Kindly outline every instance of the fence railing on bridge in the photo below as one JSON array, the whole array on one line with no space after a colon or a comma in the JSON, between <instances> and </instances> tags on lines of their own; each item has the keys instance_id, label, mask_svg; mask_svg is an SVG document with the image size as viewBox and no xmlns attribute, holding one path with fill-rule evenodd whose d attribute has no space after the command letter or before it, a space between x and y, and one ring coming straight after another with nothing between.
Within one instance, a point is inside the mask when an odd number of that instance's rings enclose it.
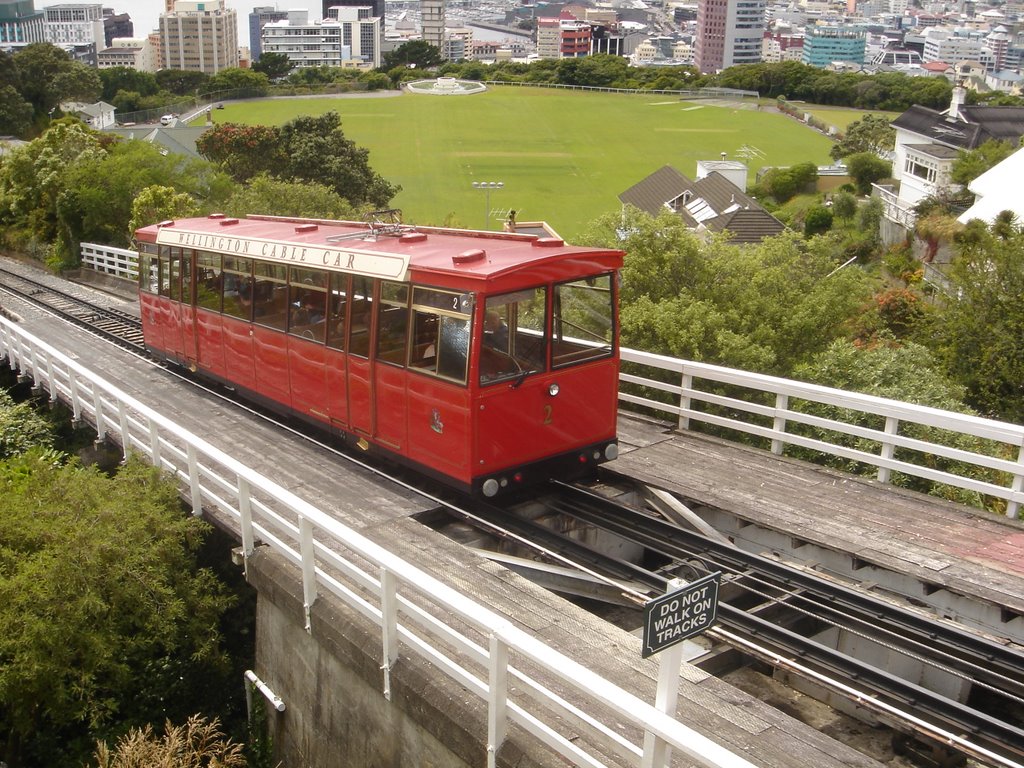
<instances>
[{"instance_id":1,"label":"fence railing on bridge","mask_svg":"<svg viewBox=\"0 0 1024 768\"><path fill-rule=\"evenodd\" d=\"M653 767L663 764L654 755L664 755L666 747L688 755L697 765L754 768L752 764L533 637L505 619L381 547L108 382L7 318L0 317L0 355L36 388L69 405L74 418L92 423L100 440L110 438L122 446L125 456L141 455L179 481L197 516L206 508L215 508L234 522L247 559L259 540L300 569L308 631L312 607L320 594L332 594L375 625L380 633L383 696L390 697L390 673L402 656L415 655L487 703L487 765L493 767L510 722L574 765L595 767L607 764L600 750L609 749L623 765ZM523 670L530 667L558 682L559 691L551 690Z\"/></svg>"},{"instance_id":2,"label":"fence railing on bridge","mask_svg":"<svg viewBox=\"0 0 1024 768\"><path fill-rule=\"evenodd\" d=\"M680 429L696 428L728 436L740 435L745 442L762 443L776 454L787 452L817 461L840 460L855 465L874 467L877 481L892 482L894 473L1004 502L1007 516L1017 517L1024 498L1024 427L968 415L801 382L624 349L619 401L635 409L671 417ZM83 264L89 248L89 260L129 276L137 273L137 253L83 243ZM901 478L901 485L915 486Z\"/></svg>"}]
</instances>

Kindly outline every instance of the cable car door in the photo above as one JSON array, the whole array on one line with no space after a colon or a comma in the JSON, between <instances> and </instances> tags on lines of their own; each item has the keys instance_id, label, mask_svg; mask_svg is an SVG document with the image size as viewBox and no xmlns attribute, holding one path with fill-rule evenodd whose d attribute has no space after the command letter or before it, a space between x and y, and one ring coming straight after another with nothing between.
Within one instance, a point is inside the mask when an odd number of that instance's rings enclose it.
<instances>
[{"instance_id":1,"label":"cable car door","mask_svg":"<svg viewBox=\"0 0 1024 768\"><path fill-rule=\"evenodd\" d=\"M352 277L351 312L348 333L347 357L348 383L347 389L349 425L354 432L369 437L373 437L373 424L372 371L370 359L373 299L372 295L373 281L365 277Z\"/></svg>"},{"instance_id":2,"label":"cable car door","mask_svg":"<svg viewBox=\"0 0 1024 768\"><path fill-rule=\"evenodd\" d=\"M197 339L195 297L196 297L194 260L195 251L184 250L180 262L181 283L180 316L179 321L181 329L182 349L183 360L194 367L198 359L198 344Z\"/></svg>"}]
</instances>

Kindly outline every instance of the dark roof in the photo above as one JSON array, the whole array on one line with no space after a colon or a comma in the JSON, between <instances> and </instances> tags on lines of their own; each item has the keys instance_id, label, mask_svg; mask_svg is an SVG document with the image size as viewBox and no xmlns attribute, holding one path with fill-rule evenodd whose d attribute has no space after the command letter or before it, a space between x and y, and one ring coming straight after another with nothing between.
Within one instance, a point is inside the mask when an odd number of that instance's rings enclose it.
<instances>
[{"instance_id":1,"label":"dark roof","mask_svg":"<svg viewBox=\"0 0 1024 768\"><path fill-rule=\"evenodd\" d=\"M958 149L974 149L990 139L1008 140L1015 143L1024 133L1024 107L994 106L959 106L959 117L953 119L943 113L916 104L894 120L892 125Z\"/></svg>"},{"instance_id":2,"label":"dark roof","mask_svg":"<svg viewBox=\"0 0 1024 768\"><path fill-rule=\"evenodd\" d=\"M714 172L694 182L671 166L663 167L620 194L619 199L625 205L632 205L655 217L667 209L676 212L692 230L704 226L710 232L730 231L729 241L739 243L758 242L763 238L781 233L786 227L720 173Z\"/></svg>"}]
</instances>

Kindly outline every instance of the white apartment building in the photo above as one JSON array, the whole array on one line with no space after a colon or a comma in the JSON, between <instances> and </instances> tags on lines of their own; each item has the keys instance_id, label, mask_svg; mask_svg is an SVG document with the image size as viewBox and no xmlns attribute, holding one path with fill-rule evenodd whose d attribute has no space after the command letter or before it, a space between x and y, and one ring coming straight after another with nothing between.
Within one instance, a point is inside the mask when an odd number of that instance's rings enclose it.
<instances>
[{"instance_id":1,"label":"white apartment building","mask_svg":"<svg viewBox=\"0 0 1024 768\"><path fill-rule=\"evenodd\" d=\"M155 73L158 69L157 62L157 50L152 44L150 38L114 38L111 42L111 46L97 53L97 65L99 69L107 69L115 67L123 67L139 71Z\"/></svg>"},{"instance_id":2,"label":"white apartment building","mask_svg":"<svg viewBox=\"0 0 1024 768\"><path fill-rule=\"evenodd\" d=\"M927 29L924 34L924 44L923 59L924 63L939 61L952 64L964 60L982 60L983 43L981 39L958 34L947 28L933 27Z\"/></svg>"},{"instance_id":3,"label":"white apartment building","mask_svg":"<svg viewBox=\"0 0 1024 768\"><path fill-rule=\"evenodd\" d=\"M204 72L211 74L239 65L237 13L233 8L227 8L224 0L177 0L173 5L173 11L161 14L159 30L162 66L175 69Z\"/></svg>"},{"instance_id":4,"label":"white apartment building","mask_svg":"<svg viewBox=\"0 0 1024 768\"><path fill-rule=\"evenodd\" d=\"M71 45L77 46L93 44L97 52L105 47L103 8L102 4L70 3L43 7L46 41L58 46Z\"/></svg>"},{"instance_id":5,"label":"white apartment building","mask_svg":"<svg viewBox=\"0 0 1024 768\"><path fill-rule=\"evenodd\" d=\"M261 35L262 53L284 53L296 68L327 66L372 69L380 66L382 18L372 16L372 6L340 6L329 8L330 17L321 21L309 22L307 10L290 10L288 20L271 22L264 25Z\"/></svg>"},{"instance_id":6,"label":"white apartment building","mask_svg":"<svg viewBox=\"0 0 1024 768\"><path fill-rule=\"evenodd\" d=\"M421 16L421 35L423 40L437 47L439 51L444 51L445 27L445 0L421 0L420 4Z\"/></svg>"}]
</instances>

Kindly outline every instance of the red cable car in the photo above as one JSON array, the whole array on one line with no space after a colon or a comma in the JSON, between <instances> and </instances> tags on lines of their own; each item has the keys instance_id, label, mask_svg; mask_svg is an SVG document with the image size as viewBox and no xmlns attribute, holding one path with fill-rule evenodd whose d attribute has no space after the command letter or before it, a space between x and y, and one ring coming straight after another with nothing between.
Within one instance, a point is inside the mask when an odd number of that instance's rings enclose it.
<instances>
[{"instance_id":1,"label":"red cable car","mask_svg":"<svg viewBox=\"0 0 1024 768\"><path fill-rule=\"evenodd\" d=\"M153 354L234 387L244 396L327 429L356 445L410 465L461 490L490 497L552 477L574 477L617 455L616 426L618 370L617 271L622 265L622 251L567 246L560 239L535 235L413 227L391 221L372 224L259 216L238 219L215 215L166 222L138 229L141 313L146 345Z\"/></svg>"}]
</instances>

